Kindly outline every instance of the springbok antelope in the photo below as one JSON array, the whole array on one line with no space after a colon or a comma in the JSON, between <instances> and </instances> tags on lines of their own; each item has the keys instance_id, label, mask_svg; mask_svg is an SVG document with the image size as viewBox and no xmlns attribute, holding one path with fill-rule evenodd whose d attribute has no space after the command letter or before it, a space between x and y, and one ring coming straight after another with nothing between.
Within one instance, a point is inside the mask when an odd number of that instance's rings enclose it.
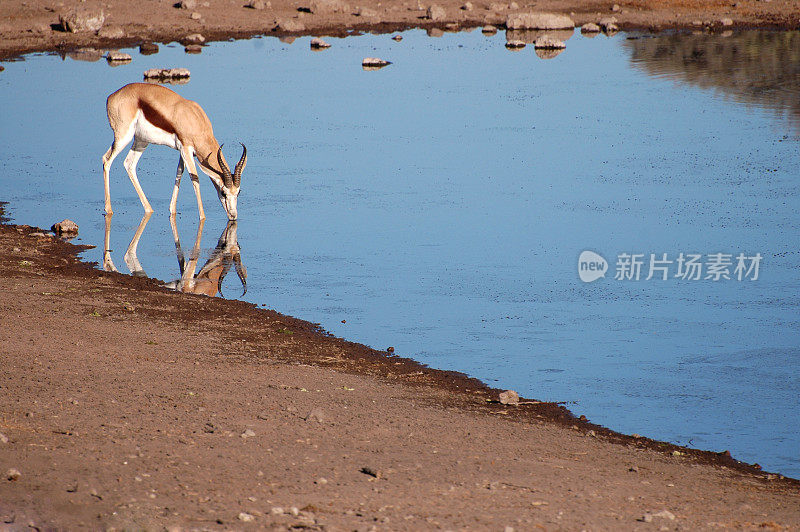
<instances>
[{"instance_id":1,"label":"springbok antelope","mask_svg":"<svg viewBox=\"0 0 800 532\"><path fill-rule=\"evenodd\" d=\"M183 98L164 86L145 83L135 83L124 86L110 95L107 100L108 120L115 136L111 146L102 158L105 190L105 211L109 216L113 214L110 200L109 173L112 162L121 151L133 140L133 145L125 159L124 166L147 214L153 211L139 183L136 172L136 166L143 151L149 144L159 144L178 150L180 154L174 188L169 208L171 217L176 214L177 195L184 168L188 168L196 196L200 220L205 219L197 171L194 161L196 155L200 168L210 177L229 220L237 220L237 200L240 189L241 175L247 161L246 147L242 144L243 153L232 174L215 137L208 117L198 103Z\"/></svg>"}]
</instances>

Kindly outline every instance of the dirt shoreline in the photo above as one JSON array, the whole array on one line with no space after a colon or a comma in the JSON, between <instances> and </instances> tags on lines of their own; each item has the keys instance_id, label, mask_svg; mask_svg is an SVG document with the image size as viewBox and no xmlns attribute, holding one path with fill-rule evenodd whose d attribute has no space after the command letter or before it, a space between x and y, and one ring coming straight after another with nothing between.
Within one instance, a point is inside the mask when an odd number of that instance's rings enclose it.
<instances>
[{"instance_id":1,"label":"dirt shoreline","mask_svg":"<svg viewBox=\"0 0 800 532\"><path fill-rule=\"evenodd\" d=\"M189 9L177 8L172 0L141 0L134 2L119 0L85 0L81 2L49 0L8 0L0 3L0 60L10 60L31 52L55 52L64 53L85 47L112 49L148 42L178 42L189 34L200 33L210 41L266 35L286 36L293 35L345 35L351 32L386 32L415 28L455 30L492 24L502 28L509 14L534 11L567 14L579 25L613 16L622 29L637 29L655 32L672 29L699 31L719 31L735 28L774 28L796 30L800 25L800 3L789 0L615 0L539 0L535 2L475 0L395 0L379 2L372 0L269 0L261 10L245 7L249 0L188 0ZM71 33L62 30L59 17L77 9L90 13L103 13L104 21L101 30ZM443 8L431 18L427 9L433 5Z\"/></svg>"},{"instance_id":2,"label":"dirt shoreline","mask_svg":"<svg viewBox=\"0 0 800 532\"><path fill-rule=\"evenodd\" d=\"M560 405L543 403L508 406L497 402L499 392L461 374L432 370L412 361L329 336L312 324L241 302L169 292L152 280L102 272L76 259L77 248L31 227L1 225L0 236L0 313L3 368L0 382L0 529L171 528L176 529L307 528L313 530L528 529L567 530L765 528L778 530L800 527L800 482L736 462L728 454L699 451L619 434L576 418ZM8 480L12 468L20 472L18 479Z\"/></svg>"}]
</instances>

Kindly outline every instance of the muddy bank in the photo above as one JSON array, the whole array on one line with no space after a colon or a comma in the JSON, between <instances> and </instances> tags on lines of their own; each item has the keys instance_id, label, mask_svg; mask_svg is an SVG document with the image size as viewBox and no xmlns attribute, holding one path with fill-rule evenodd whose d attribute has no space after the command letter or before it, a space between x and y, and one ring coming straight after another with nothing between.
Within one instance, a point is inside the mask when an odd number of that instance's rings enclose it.
<instances>
[{"instance_id":1,"label":"muddy bank","mask_svg":"<svg viewBox=\"0 0 800 532\"><path fill-rule=\"evenodd\" d=\"M189 34L201 33L210 41L259 35L344 35L352 31L371 31L386 32L416 27L454 30L491 24L503 27L509 14L533 11L567 14L578 25L613 16L621 29L722 31L736 27L762 27L796 29L800 26L800 4L791 0L760 1L756 0L721 1L693 0L545 0L530 4L522 1L400 0L385 2L350 0L277 0L263 1L237 0L188 0L184 2L145 0L134 2L115 0L56 1L52 0L11 0L0 3L0 59L9 59L25 53L41 51L68 51L83 47L116 48L146 42L164 42L179 41ZM64 32L64 23L75 10L89 17L101 17L78 33Z\"/></svg>"},{"instance_id":2,"label":"muddy bank","mask_svg":"<svg viewBox=\"0 0 800 532\"><path fill-rule=\"evenodd\" d=\"M438 528L485 529L631 529L667 526L672 529L800 527L800 483L737 462L727 454L695 451L641 438L627 437L577 419L558 404L535 403L511 406L498 403L498 391L458 374L430 370L411 361L328 336L309 323L240 302L168 292L152 280L101 272L76 260L74 247L28 227L1 226L0 235L0 311L3 370L0 374L0 520L12 529L36 527L85 528L89 527L276 528L413 530Z\"/></svg>"}]
</instances>

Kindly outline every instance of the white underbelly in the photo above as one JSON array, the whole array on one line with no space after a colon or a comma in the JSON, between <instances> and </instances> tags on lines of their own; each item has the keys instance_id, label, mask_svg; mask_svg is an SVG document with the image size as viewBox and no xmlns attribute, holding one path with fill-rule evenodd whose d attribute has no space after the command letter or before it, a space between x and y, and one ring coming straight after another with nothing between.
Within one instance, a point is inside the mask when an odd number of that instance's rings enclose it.
<instances>
[{"instance_id":1,"label":"white underbelly","mask_svg":"<svg viewBox=\"0 0 800 532\"><path fill-rule=\"evenodd\" d=\"M135 139L148 143L162 145L170 147L174 149L179 149L179 142L176 134L168 132L152 124L139 112L136 118L134 135Z\"/></svg>"}]
</instances>

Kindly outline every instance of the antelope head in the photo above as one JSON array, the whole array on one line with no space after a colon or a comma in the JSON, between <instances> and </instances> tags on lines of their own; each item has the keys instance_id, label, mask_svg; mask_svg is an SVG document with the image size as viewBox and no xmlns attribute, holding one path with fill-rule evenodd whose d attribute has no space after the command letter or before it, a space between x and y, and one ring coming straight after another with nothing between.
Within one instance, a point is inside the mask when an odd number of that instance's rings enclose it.
<instances>
[{"instance_id":1,"label":"antelope head","mask_svg":"<svg viewBox=\"0 0 800 532\"><path fill-rule=\"evenodd\" d=\"M237 199L240 191L241 175L246 165L247 159L247 154L246 147L242 143L243 153L232 174L222 155L222 146L218 149L217 159L222 175L222 187L215 183L219 199L230 221L237 220Z\"/></svg>"}]
</instances>

